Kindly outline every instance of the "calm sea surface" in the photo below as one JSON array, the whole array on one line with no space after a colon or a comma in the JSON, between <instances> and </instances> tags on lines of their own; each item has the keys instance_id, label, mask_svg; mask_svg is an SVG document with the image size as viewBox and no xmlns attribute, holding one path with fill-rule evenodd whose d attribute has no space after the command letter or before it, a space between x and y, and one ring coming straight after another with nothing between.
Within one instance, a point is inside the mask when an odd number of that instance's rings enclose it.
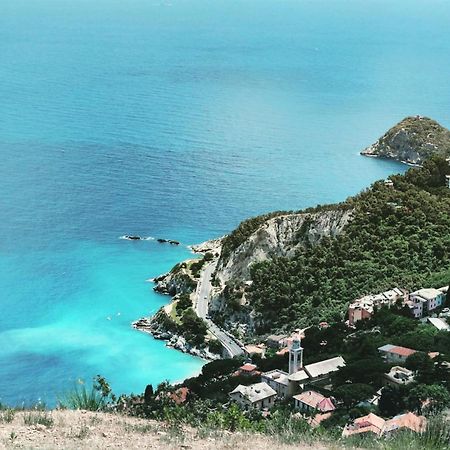
<instances>
[{"instance_id":1,"label":"calm sea surface","mask_svg":"<svg viewBox=\"0 0 450 450\"><path fill-rule=\"evenodd\" d=\"M240 1L170 0L0 0L0 401L14 404L42 399L51 404L57 395L72 387L76 380L103 374L117 392L141 392L148 383L179 380L200 370L202 361L166 348L164 344L129 328L132 321L157 310L168 298L156 295L145 280L167 270L190 253L185 247L163 246L154 241L131 242L118 239L126 233L175 239L188 244L226 233L247 217L272 210L293 209L342 200L382 177L405 170L404 165L364 158L357 153L406 115L426 114L450 126L450 3L445 0L313 0L244 0Z\"/></svg>"}]
</instances>

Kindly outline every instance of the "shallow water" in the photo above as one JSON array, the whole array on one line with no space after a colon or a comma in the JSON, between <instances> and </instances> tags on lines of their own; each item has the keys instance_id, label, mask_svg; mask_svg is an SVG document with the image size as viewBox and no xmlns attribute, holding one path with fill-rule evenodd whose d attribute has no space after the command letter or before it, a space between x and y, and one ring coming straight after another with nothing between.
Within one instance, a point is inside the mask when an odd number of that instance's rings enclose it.
<instances>
[{"instance_id":1,"label":"shallow water","mask_svg":"<svg viewBox=\"0 0 450 450\"><path fill-rule=\"evenodd\" d=\"M243 218L272 210L293 209L342 200L380 178L406 169L397 163L360 157L358 152L406 115L426 114L449 126L450 7L447 1L323 1L222 1L187 0L159 1L16 0L3 5L0 17L0 156L0 212L0 401L15 403L43 399L50 403L79 378L88 380L98 372L108 378L116 392L141 392L147 383L181 379L198 371L203 362L166 348L164 344L129 328L131 321L157 310L168 298L154 294L145 280L162 272L190 254L185 247L164 246L154 241L133 242L117 239L126 233L175 239L188 244L227 233Z\"/></svg>"}]
</instances>

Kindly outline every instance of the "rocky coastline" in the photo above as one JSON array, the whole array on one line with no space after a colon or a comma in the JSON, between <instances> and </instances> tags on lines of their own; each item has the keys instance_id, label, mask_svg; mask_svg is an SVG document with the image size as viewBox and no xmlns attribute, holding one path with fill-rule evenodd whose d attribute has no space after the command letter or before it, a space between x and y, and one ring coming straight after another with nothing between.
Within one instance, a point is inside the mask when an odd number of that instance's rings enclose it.
<instances>
[{"instance_id":1,"label":"rocky coastline","mask_svg":"<svg viewBox=\"0 0 450 450\"><path fill-rule=\"evenodd\" d=\"M207 345L201 347L190 344L180 333L173 329L168 311L181 294L190 294L196 290L198 281L192 275L189 269L190 264L198 259L190 259L181 262L175 265L170 272L165 273L150 279L147 281L155 283L153 290L158 293L163 295L167 295L171 297L171 301L167 306L163 307L152 317L144 317L139 319L132 323L132 327L142 332L149 334L157 339L166 341L167 346L183 352L209 361L221 358L221 356L210 351ZM216 255L220 253L221 238L188 247L196 254L201 254L212 253Z\"/></svg>"}]
</instances>

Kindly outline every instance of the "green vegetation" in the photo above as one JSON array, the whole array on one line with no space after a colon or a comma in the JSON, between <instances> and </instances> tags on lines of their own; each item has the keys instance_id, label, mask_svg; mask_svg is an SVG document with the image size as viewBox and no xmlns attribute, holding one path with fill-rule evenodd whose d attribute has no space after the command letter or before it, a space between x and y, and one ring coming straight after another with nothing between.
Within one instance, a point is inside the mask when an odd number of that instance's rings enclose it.
<instances>
[{"instance_id":1,"label":"green vegetation","mask_svg":"<svg viewBox=\"0 0 450 450\"><path fill-rule=\"evenodd\" d=\"M3 408L1 404L0 405L0 423L10 423L13 421L15 414L15 410L11 408L7 407Z\"/></svg>"},{"instance_id":2,"label":"green vegetation","mask_svg":"<svg viewBox=\"0 0 450 450\"><path fill-rule=\"evenodd\" d=\"M172 308L170 316L165 312L163 308L158 311L153 320L154 320L166 330L182 336L183 336L190 345L200 346L204 345L207 332L207 326L204 320L197 316L192 307L192 302L189 294L185 293L179 295L179 297L176 304Z\"/></svg>"},{"instance_id":3,"label":"green vegetation","mask_svg":"<svg viewBox=\"0 0 450 450\"><path fill-rule=\"evenodd\" d=\"M181 317L181 328L182 334L185 338L187 342L191 343L194 345L199 345L203 344L207 332L207 328L206 324L203 319L200 318L190 306L183 313Z\"/></svg>"},{"instance_id":4,"label":"green vegetation","mask_svg":"<svg viewBox=\"0 0 450 450\"><path fill-rule=\"evenodd\" d=\"M54 423L53 419L48 411L42 410L37 410L33 411L29 411L23 416L24 424L30 426L42 425L48 428L52 427Z\"/></svg>"},{"instance_id":5,"label":"green vegetation","mask_svg":"<svg viewBox=\"0 0 450 450\"><path fill-rule=\"evenodd\" d=\"M61 407L71 409L76 409L92 411L97 411L104 410L105 408L116 400L115 396L105 378L98 375L93 380L92 388L88 389L84 382L80 382L73 390L65 394L59 401Z\"/></svg>"},{"instance_id":6,"label":"green vegetation","mask_svg":"<svg viewBox=\"0 0 450 450\"><path fill-rule=\"evenodd\" d=\"M202 269L206 261L205 258L202 258L197 261L193 262L190 266L191 273L194 278L199 278L201 269Z\"/></svg>"},{"instance_id":7,"label":"green vegetation","mask_svg":"<svg viewBox=\"0 0 450 450\"><path fill-rule=\"evenodd\" d=\"M177 315L181 316L184 311L189 308L192 307L192 301L189 294L184 293L180 295L177 302L175 307Z\"/></svg>"},{"instance_id":8,"label":"green vegetation","mask_svg":"<svg viewBox=\"0 0 450 450\"><path fill-rule=\"evenodd\" d=\"M377 182L368 190L347 200L345 206L353 208L353 218L345 228L343 233L335 238L325 238L316 246L306 246L289 259L282 257L255 264L252 268L253 283L249 291L250 304L257 314L259 334L274 329L286 330L324 320L332 322L343 319L348 303L359 296L397 286L413 289L438 284L448 284L450 277L450 190L445 187L445 175L450 173L450 167L444 158L435 157L425 163L423 168L410 170L404 175L392 176L395 188L386 187L383 182ZM243 225L233 234L228 249L248 236L251 223L261 223L264 219Z\"/></svg>"},{"instance_id":9,"label":"green vegetation","mask_svg":"<svg viewBox=\"0 0 450 450\"><path fill-rule=\"evenodd\" d=\"M190 393L185 403L180 405L174 401L172 395L178 387L165 383L160 384L157 389L147 388L144 403L137 401L137 397L122 397L120 403L122 413L160 420L174 427L190 426L196 428L200 437L218 436L222 433L239 431L249 433L261 433L287 444L329 444L336 448L385 449L402 450L406 448L423 448L431 450L449 449L450 426L438 416L429 417L427 430L421 435L406 431L397 432L387 439L380 439L373 436L357 437L346 439L341 438L341 427L351 418L357 417L368 412L367 407L358 406L354 404L373 392L373 388L363 384L352 392L349 385L337 390L348 402L339 412L323 423L320 427L312 428L304 417L294 415L291 402L279 402L271 411L270 415L264 416L260 411L244 411L234 404L223 403L228 401L227 393L239 384L248 384L256 382L255 377L241 376L233 376L233 372L243 363L241 359L215 361L205 365L200 376L184 381L183 386L189 387Z\"/></svg>"},{"instance_id":10,"label":"green vegetation","mask_svg":"<svg viewBox=\"0 0 450 450\"><path fill-rule=\"evenodd\" d=\"M221 355L223 351L223 347L220 341L216 339L213 339L208 342L209 351L216 354Z\"/></svg>"}]
</instances>

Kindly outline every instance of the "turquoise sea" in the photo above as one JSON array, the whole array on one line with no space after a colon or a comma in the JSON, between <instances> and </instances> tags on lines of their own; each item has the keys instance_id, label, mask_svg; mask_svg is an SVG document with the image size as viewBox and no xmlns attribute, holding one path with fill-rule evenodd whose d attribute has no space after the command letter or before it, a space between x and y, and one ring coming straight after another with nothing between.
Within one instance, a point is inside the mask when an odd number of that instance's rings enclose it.
<instances>
[{"instance_id":1,"label":"turquoise sea","mask_svg":"<svg viewBox=\"0 0 450 450\"><path fill-rule=\"evenodd\" d=\"M155 294L146 279L165 271L189 254L187 248L166 246L153 241L132 242L118 239L126 233L175 239L187 245L229 232L243 218L272 210L297 209L316 204L339 201L387 175L406 170L401 164L362 157L357 153L406 115L424 114L450 126L450 3L446 0L95 0L2 0L0 10L0 401L15 404L41 399L50 404L79 379L89 380L98 373L107 377L116 392L141 392L147 383L181 379L200 371L202 361L166 348L163 343L131 329L130 322L155 311L169 299Z\"/></svg>"}]
</instances>

